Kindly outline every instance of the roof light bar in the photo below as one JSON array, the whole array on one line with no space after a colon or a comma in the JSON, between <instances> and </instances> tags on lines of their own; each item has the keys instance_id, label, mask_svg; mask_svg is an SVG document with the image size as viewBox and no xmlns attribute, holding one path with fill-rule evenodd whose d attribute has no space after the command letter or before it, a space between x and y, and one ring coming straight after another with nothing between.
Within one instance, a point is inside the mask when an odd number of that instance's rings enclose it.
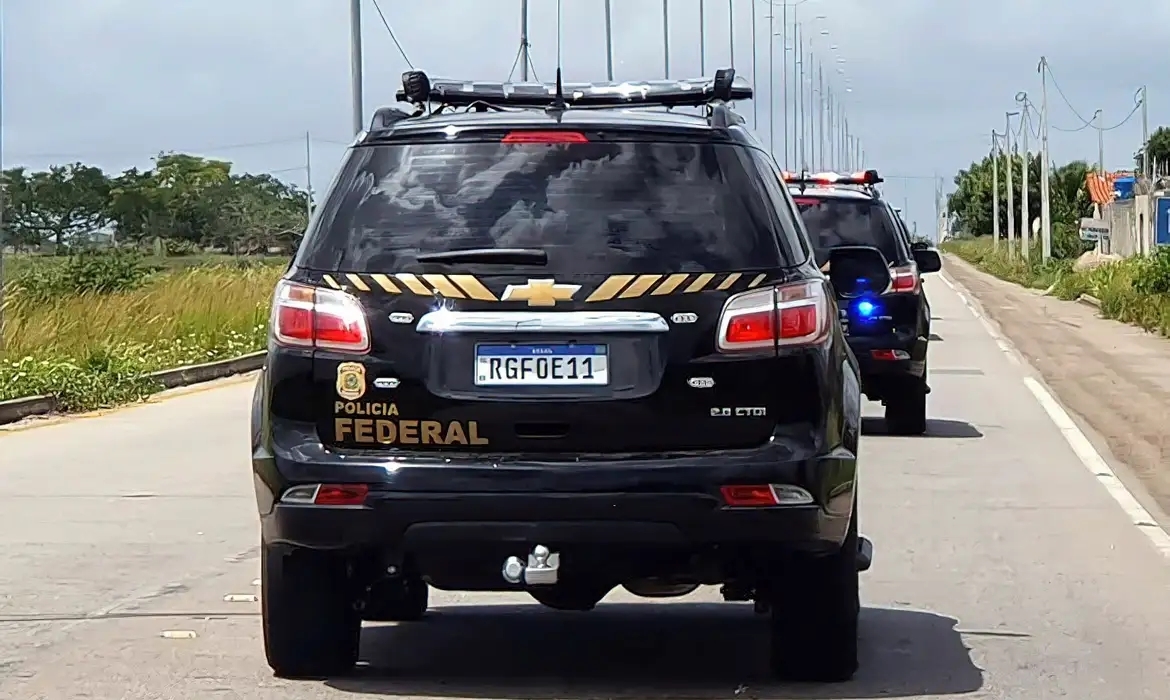
<instances>
[{"instance_id":1,"label":"roof light bar","mask_svg":"<svg viewBox=\"0 0 1170 700\"><path fill-rule=\"evenodd\" d=\"M734 69L720 69L714 78L707 78L610 83L563 83L564 102L571 107L674 106L702 106L715 101L747 100L753 98L753 88L744 80L736 76ZM398 101L416 104L435 103L458 107L482 103L520 107L550 107L557 101L557 85L550 83L523 83L489 82L447 79L432 79L420 70L403 73L403 87L396 95Z\"/></svg>"},{"instance_id":2,"label":"roof light bar","mask_svg":"<svg viewBox=\"0 0 1170 700\"><path fill-rule=\"evenodd\" d=\"M876 170L872 169L853 173L848 175L834 172L808 173L795 173L787 171L783 172L783 178L786 183L798 185L851 185L872 186L884 182Z\"/></svg>"}]
</instances>

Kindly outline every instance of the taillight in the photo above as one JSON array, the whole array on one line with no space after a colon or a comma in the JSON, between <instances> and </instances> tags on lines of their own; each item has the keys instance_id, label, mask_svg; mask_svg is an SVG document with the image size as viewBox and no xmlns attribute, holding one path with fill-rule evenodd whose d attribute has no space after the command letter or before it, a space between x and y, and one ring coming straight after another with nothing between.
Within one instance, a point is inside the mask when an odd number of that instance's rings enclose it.
<instances>
[{"instance_id":1,"label":"taillight","mask_svg":"<svg viewBox=\"0 0 1170 700\"><path fill-rule=\"evenodd\" d=\"M731 298L725 306L719 326L718 349L723 352L733 352L771 348L810 345L824 341L830 328L829 302L823 280L809 280L792 284L746 292Z\"/></svg>"},{"instance_id":2,"label":"taillight","mask_svg":"<svg viewBox=\"0 0 1170 700\"><path fill-rule=\"evenodd\" d=\"M364 310L356 298L342 291L314 287L282 280L277 286L272 311L271 330L274 340L279 344L292 347L316 348L362 354L370 351L370 335Z\"/></svg>"},{"instance_id":3,"label":"taillight","mask_svg":"<svg viewBox=\"0 0 1170 700\"><path fill-rule=\"evenodd\" d=\"M891 271L891 282L890 291L896 293L912 293L919 290L920 279L916 264L912 263L907 265L894 268Z\"/></svg>"},{"instance_id":4,"label":"taillight","mask_svg":"<svg viewBox=\"0 0 1170 700\"><path fill-rule=\"evenodd\" d=\"M501 143L508 144L570 144L589 143L588 138L580 132L564 131L537 131L513 131L504 136Z\"/></svg>"}]
</instances>

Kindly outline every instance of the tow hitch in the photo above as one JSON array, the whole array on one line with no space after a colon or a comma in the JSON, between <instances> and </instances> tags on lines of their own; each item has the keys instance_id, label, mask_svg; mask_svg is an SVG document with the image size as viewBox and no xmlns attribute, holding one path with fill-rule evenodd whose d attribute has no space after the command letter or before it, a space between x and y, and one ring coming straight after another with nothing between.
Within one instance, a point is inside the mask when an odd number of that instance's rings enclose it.
<instances>
[{"instance_id":1,"label":"tow hitch","mask_svg":"<svg viewBox=\"0 0 1170 700\"><path fill-rule=\"evenodd\" d=\"M505 560L502 569L502 576L508 583L538 586L553 585L557 583L558 577L560 554L551 551L545 545L536 545L528 556L526 563L518 557L512 556Z\"/></svg>"}]
</instances>

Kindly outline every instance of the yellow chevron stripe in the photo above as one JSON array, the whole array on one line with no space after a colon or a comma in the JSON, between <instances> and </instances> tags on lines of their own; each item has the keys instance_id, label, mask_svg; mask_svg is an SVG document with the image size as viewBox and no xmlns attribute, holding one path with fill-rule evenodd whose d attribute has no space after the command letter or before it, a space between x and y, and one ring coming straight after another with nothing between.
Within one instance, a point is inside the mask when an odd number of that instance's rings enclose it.
<instances>
[{"instance_id":1,"label":"yellow chevron stripe","mask_svg":"<svg viewBox=\"0 0 1170 700\"><path fill-rule=\"evenodd\" d=\"M408 290L416 294L424 296L432 296L432 291L417 278L414 274L406 273L400 273L395 275L396 279L402 283Z\"/></svg>"},{"instance_id":2,"label":"yellow chevron stripe","mask_svg":"<svg viewBox=\"0 0 1170 700\"><path fill-rule=\"evenodd\" d=\"M736 283L742 276L742 273L737 273L728 274L726 279L716 287L716 290L721 291L726 290Z\"/></svg>"},{"instance_id":3,"label":"yellow chevron stripe","mask_svg":"<svg viewBox=\"0 0 1170 700\"><path fill-rule=\"evenodd\" d=\"M322 277L323 281L329 286L334 289L339 290L342 288L335 279L331 276L325 273Z\"/></svg>"},{"instance_id":4,"label":"yellow chevron stripe","mask_svg":"<svg viewBox=\"0 0 1170 700\"><path fill-rule=\"evenodd\" d=\"M763 282L767 274L761 273L751 281L752 282L748 285L748 289L756 287Z\"/></svg>"},{"instance_id":5,"label":"yellow chevron stripe","mask_svg":"<svg viewBox=\"0 0 1170 700\"><path fill-rule=\"evenodd\" d=\"M655 274L651 275L641 275L626 289L618 297L624 299L631 298L636 298L644 295L652 287L662 279L662 275Z\"/></svg>"},{"instance_id":6,"label":"yellow chevron stripe","mask_svg":"<svg viewBox=\"0 0 1170 700\"><path fill-rule=\"evenodd\" d=\"M685 289L684 293L694 293L702 291L714 278L716 274L710 273L703 273Z\"/></svg>"},{"instance_id":7,"label":"yellow chevron stripe","mask_svg":"<svg viewBox=\"0 0 1170 700\"><path fill-rule=\"evenodd\" d=\"M360 291L365 292L371 291L369 286L359 275L347 272L346 277L353 286Z\"/></svg>"},{"instance_id":8,"label":"yellow chevron stripe","mask_svg":"<svg viewBox=\"0 0 1170 700\"><path fill-rule=\"evenodd\" d=\"M603 282L585 301L587 302L607 301L612 299L628 284L635 278L635 275L612 275Z\"/></svg>"},{"instance_id":9,"label":"yellow chevron stripe","mask_svg":"<svg viewBox=\"0 0 1170 700\"><path fill-rule=\"evenodd\" d=\"M423 279L438 291L444 297L456 299L461 299L465 298L464 293L445 276L440 274L424 274Z\"/></svg>"},{"instance_id":10,"label":"yellow chevron stripe","mask_svg":"<svg viewBox=\"0 0 1170 700\"><path fill-rule=\"evenodd\" d=\"M461 288L468 298L483 301L497 301L496 296L473 275L449 275L448 278L456 285Z\"/></svg>"},{"instance_id":11,"label":"yellow chevron stripe","mask_svg":"<svg viewBox=\"0 0 1170 700\"><path fill-rule=\"evenodd\" d=\"M392 294L399 294L402 292L387 275L378 273L376 274L370 274L371 278L385 291Z\"/></svg>"},{"instance_id":12,"label":"yellow chevron stripe","mask_svg":"<svg viewBox=\"0 0 1170 700\"><path fill-rule=\"evenodd\" d=\"M675 291L690 275L685 273L673 274L668 277L656 288L651 292L651 296L667 295Z\"/></svg>"}]
</instances>

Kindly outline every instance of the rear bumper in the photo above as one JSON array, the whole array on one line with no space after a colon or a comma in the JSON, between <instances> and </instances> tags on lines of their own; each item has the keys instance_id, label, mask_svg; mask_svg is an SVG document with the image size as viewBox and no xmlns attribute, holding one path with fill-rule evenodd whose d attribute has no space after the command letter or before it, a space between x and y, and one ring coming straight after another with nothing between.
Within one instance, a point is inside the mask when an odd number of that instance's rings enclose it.
<instances>
[{"instance_id":1,"label":"rear bumper","mask_svg":"<svg viewBox=\"0 0 1170 700\"><path fill-rule=\"evenodd\" d=\"M871 337L861 336L853 336L848 339L848 343L858 360L863 382L875 378L879 381L883 378L909 376L921 378L925 376L928 339L915 333L896 332L889 334ZM904 359L884 359L879 356L882 351L892 351L904 352L908 357Z\"/></svg>"},{"instance_id":2,"label":"rear bumper","mask_svg":"<svg viewBox=\"0 0 1170 700\"><path fill-rule=\"evenodd\" d=\"M592 459L583 457L528 459L393 457L368 453L337 453L307 439L299 442L287 432L269 449L256 449L254 464L257 497L265 542L318 549L374 549L406 555L438 551L468 551L500 545L643 547L686 550L704 546L771 544L812 551L833 549L844 540L852 508L856 455L841 448L822 455L805 446L812 440L781 436L760 449L624 459ZM343 508L280 503L280 496L289 486L314 483L366 483L371 489L364 506ZM810 493L811 503L761 508L729 508L721 500L720 486L737 484L798 486Z\"/></svg>"}]
</instances>

